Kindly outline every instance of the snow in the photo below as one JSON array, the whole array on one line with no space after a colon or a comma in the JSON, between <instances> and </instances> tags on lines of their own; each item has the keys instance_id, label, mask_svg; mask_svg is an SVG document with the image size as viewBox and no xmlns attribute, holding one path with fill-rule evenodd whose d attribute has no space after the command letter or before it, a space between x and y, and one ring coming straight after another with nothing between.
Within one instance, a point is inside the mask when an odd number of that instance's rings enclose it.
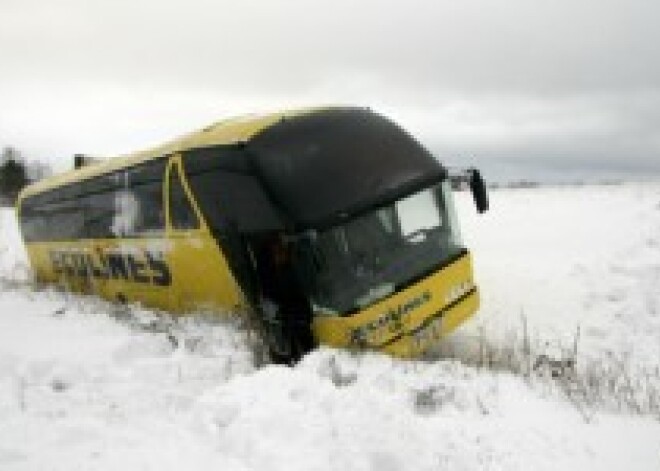
<instances>
[{"instance_id":1,"label":"snow","mask_svg":"<svg viewBox=\"0 0 660 471\"><path fill-rule=\"evenodd\" d=\"M465 237L469 246L474 249L476 277L482 291L484 308L477 322L469 326L472 330L479 327L490 336L520 326L523 315L540 338L571 341L580 327L579 348L583 354L600 356L607 351L630 356L637 362L657 366L660 353L660 186L656 184L630 184L580 188L562 187L533 190L502 190L491 193L493 210L477 218L470 209L471 202L464 198L460 201Z\"/></svg>"},{"instance_id":2,"label":"snow","mask_svg":"<svg viewBox=\"0 0 660 471\"><path fill-rule=\"evenodd\" d=\"M491 212L478 217L467 194L457 195L463 234L474 253L475 272L484 299L479 314L439 347L439 354L423 360L404 361L373 353L351 353L321 347L292 368L272 365L257 366L248 333L237 326L200 317L175 320L135 306L129 313L95 299L36 289L29 284L24 252L11 210L0 211L0 470L146 469L317 470L451 470L660 469L660 372L660 184L629 184L492 191ZM545 354L551 363L571 351L576 360L576 369L560 379L522 366L506 356L526 349L533 351L530 361Z\"/></svg>"}]
</instances>

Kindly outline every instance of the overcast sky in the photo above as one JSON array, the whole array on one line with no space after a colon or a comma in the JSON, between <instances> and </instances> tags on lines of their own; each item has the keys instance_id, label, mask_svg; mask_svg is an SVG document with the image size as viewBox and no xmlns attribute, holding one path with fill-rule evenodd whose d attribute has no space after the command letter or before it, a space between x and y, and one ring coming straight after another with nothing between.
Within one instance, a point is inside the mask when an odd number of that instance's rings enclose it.
<instances>
[{"instance_id":1,"label":"overcast sky","mask_svg":"<svg viewBox=\"0 0 660 471\"><path fill-rule=\"evenodd\" d=\"M392 117L419 138L444 161L456 165L479 165L490 179L541 178L557 179L660 176L660 0L398 0L235 0L0 0L0 145L15 145L29 157L45 159L61 171L70 165L73 152L109 156L142 149L231 115L318 104L362 104Z\"/></svg>"}]
</instances>

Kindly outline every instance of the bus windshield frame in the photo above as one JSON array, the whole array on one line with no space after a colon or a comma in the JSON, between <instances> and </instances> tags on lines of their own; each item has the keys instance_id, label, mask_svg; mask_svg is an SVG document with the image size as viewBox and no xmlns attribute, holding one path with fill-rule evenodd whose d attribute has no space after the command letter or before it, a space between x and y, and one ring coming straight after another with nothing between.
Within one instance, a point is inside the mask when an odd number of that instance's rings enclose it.
<instances>
[{"instance_id":1,"label":"bus windshield frame","mask_svg":"<svg viewBox=\"0 0 660 471\"><path fill-rule=\"evenodd\" d=\"M441 182L413 193L392 203L356 216L322 231L309 231L297 241L294 262L316 315L337 316L347 316L364 309L395 292L436 271L462 255L466 250L461 238L449 180L445 179Z\"/></svg>"}]
</instances>

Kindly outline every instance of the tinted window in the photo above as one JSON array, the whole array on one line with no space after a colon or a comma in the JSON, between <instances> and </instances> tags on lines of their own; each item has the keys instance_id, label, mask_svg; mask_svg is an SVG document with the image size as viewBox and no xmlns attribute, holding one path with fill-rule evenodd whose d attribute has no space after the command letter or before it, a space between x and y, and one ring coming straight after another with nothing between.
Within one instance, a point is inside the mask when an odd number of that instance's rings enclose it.
<instances>
[{"instance_id":1,"label":"tinted window","mask_svg":"<svg viewBox=\"0 0 660 471\"><path fill-rule=\"evenodd\" d=\"M164 231L164 214L162 184L162 179L165 163L162 159L129 169L115 176L116 181L123 181L121 188L114 192L114 214L110 231L117 236L148 235Z\"/></svg>"},{"instance_id":2,"label":"tinted window","mask_svg":"<svg viewBox=\"0 0 660 471\"><path fill-rule=\"evenodd\" d=\"M79 200L74 199L70 200L64 200L59 202L49 203L43 210L48 213L50 238L56 240L71 240L79 238L84 226L84 213L83 209L79 204Z\"/></svg>"},{"instance_id":3,"label":"tinted window","mask_svg":"<svg viewBox=\"0 0 660 471\"><path fill-rule=\"evenodd\" d=\"M78 238L84 226L83 210L78 199L55 199L65 193L59 191L52 194L35 196L24 201L21 210L21 226L24 237L28 241L68 240Z\"/></svg>"},{"instance_id":4,"label":"tinted window","mask_svg":"<svg viewBox=\"0 0 660 471\"><path fill-rule=\"evenodd\" d=\"M115 212L114 203L114 192L104 192L100 193L91 194L81 197L81 202L84 208L85 220L85 227L81 237L94 238L109 238L113 236L111 229Z\"/></svg>"},{"instance_id":5,"label":"tinted window","mask_svg":"<svg viewBox=\"0 0 660 471\"><path fill-rule=\"evenodd\" d=\"M194 229L199 227L199 223L192 207L186 195L177 170L173 167L169 177L170 203L170 216L173 229Z\"/></svg>"},{"instance_id":6,"label":"tinted window","mask_svg":"<svg viewBox=\"0 0 660 471\"><path fill-rule=\"evenodd\" d=\"M48 233L49 235L49 229L50 222L48 213L42 210L42 206L36 197L24 199L21 209L21 228L23 236L27 242L43 240Z\"/></svg>"},{"instance_id":7,"label":"tinted window","mask_svg":"<svg viewBox=\"0 0 660 471\"><path fill-rule=\"evenodd\" d=\"M24 237L28 241L74 240L88 238L108 238L118 236L148 235L164 230L164 218L162 184L162 177L165 166L164 158L129 169L100 176L25 199L22 204L21 213L21 224Z\"/></svg>"},{"instance_id":8,"label":"tinted window","mask_svg":"<svg viewBox=\"0 0 660 471\"><path fill-rule=\"evenodd\" d=\"M132 233L137 234L143 234L163 231L165 222L164 217L164 213L162 187L161 182L134 185L133 184L127 192L120 192L117 196L116 201L116 208L125 207L126 202L137 205L134 209L129 207L129 211L135 211L135 213L130 213L135 222ZM117 206L118 202L123 206Z\"/></svg>"},{"instance_id":9,"label":"tinted window","mask_svg":"<svg viewBox=\"0 0 660 471\"><path fill-rule=\"evenodd\" d=\"M229 225L237 228L239 232L250 233L283 229L282 218L259 178L250 167L249 158L244 149L237 147L218 147L193 151L184 155L186 174L196 201L199 205L205 219L214 231L223 231Z\"/></svg>"}]
</instances>

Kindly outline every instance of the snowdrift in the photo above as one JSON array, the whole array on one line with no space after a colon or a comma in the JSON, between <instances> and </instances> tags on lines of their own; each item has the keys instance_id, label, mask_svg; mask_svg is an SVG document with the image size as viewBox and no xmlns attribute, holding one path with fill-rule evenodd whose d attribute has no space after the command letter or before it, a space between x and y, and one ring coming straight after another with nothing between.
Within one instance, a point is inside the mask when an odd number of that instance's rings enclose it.
<instances>
[{"instance_id":1,"label":"snowdrift","mask_svg":"<svg viewBox=\"0 0 660 471\"><path fill-rule=\"evenodd\" d=\"M234 469L238 470L283 469L419 470L456 469L660 469L660 183L493 191L491 213L477 218L468 195L458 195L464 236L474 252L476 277L482 289L483 306L479 314L423 361L400 361L382 355L318 349L293 368L260 364L251 335L240 327L199 316L177 321L141 308L119 309L97 299L32 288L13 212L0 211L0 470L62 469Z\"/></svg>"}]
</instances>

